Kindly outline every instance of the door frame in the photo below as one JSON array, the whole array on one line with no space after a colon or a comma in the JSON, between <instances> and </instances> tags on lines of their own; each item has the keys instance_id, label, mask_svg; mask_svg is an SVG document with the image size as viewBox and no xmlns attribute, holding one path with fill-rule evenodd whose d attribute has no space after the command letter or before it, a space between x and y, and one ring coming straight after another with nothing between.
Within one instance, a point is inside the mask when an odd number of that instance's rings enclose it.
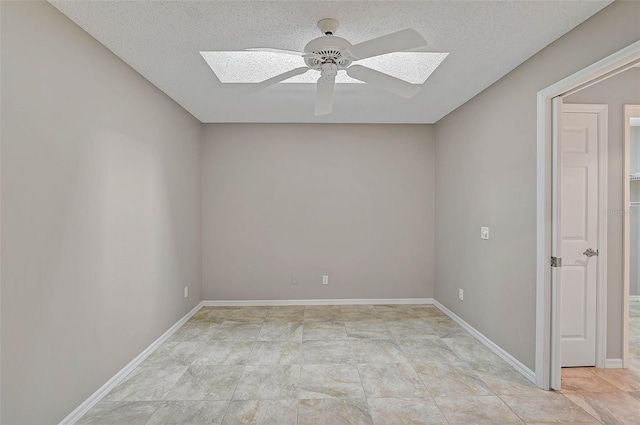
<instances>
[{"instance_id":1,"label":"door frame","mask_svg":"<svg viewBox=\"0 0 640 425\"><path fill-rule=\"evenodd\" d=\"M623 345L622 358L623 368L629 368L629 330L630 274L630 215L625 212L623 222L623 316ZM629 206L631 201L630 192L630 127L629 122L631 117L640 117L640 105L624 105L624 121L625 125L624 132L624 148L623 150L624 164L623 168L624 184L623 205L625 209Z\"/></svg>"},{"instance_id":2,"label":"door frame","mask_svg":"<svg viewBox=\"0 0 640 425\"><path fill-rule=\"evenodd\" d=\"M551 309L551 268L550 264L552 235L551 217L552 199L552 99L589 86L607 77L623 71L634 63L640 60L640 41L638 41L538 92L537 97L537 209L536 300L536 344L535 365L536 383L540 388L549 389L551 382L551 342L552 338L551 327L552 322Z\"/></svg>"}]
</instances>

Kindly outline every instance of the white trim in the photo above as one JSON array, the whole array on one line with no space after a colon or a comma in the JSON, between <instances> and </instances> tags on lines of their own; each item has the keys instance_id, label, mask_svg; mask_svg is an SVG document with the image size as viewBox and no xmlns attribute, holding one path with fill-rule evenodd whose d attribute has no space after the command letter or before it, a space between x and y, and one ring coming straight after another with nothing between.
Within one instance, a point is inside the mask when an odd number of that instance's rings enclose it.
<instances>
[{"instance_id":1,"label":"white trim","mask_svg":"<svg viewBox=\"0 0 640 425\"><path fill-rule=\"evenodd\" d=\"M624 105L624 142L623 153L624 157L623 172L624 185L623 200L623 297L623 332L622 357L623 367L629 368L629 303L631 302L630 287L630 228L630 216L631 212L629 206L631 201L630 190L630 117L640 117L640 105ZM627 208L629 208L629 213L627 213ZM640 299L637 295L636 300Z\"/></svg>"},{"instance_id":2,"label":"white trim","mask_svg":"<svg viewBox=\"0 0 640 425\"><path fill-rule=\"evenodd\" d=\"M536 383L536 376L534 372L514 357L492 341L446 307L436 300L434 300L432 304L439 309L462 327L478 340L486 346L497 355L513 367L525 377L533 383Z\"/></svg>"},{"instance_id":3,"label":"white trim","mask_svg":"<svg viewBox=\"0 0 640 425\"><path fill-rule=\"evenodd\" d=\"M623 359L619 358L609 358L611 359L606 359L605 369L622 369L623 367Z\"/></svg>"},{"instance_id":4,"label":"white trim","mask_svg":"<svg viewBox=\"0 0 640 425\"><path fill-rule=\"evenodd\" d=\"M630 295L629 298L629 302L640 302L640 295Z\"/></svg>"},{"instance_id":5,"label":"white trim","mask_svg":"<svg viewBox=\"0 0 640 425\"><path fill-rule=\"evenodd\" d=\"M202 302L200 302L190 311L161 336L150 345L110 379L59 423L59 425L73 425L105 396L138 366L163 343L183 325L196 313L202 308Z\"/></svg>"},{"instance_id":6,"label":"white trim","mask_svg":"<svg viewBox=\"0 0 640 425\"><path fill-rule=\"evenodd\" d=\"M392 298L388 299L308 299L286 300L208 300L202 301L202 306L279 306L302 305L378 305L401 304L420 304L429 305L434 303L434 298Z\"/></svg>"},{"instance_id":7,"label":"white trim","mask_svg":"<svg viewBox=\"0 0 640 425\"><path fill-rule=\"evenodd\" d=\"M609 146L608 115L608 105L591 105L598 116L598 130L599 134L598 141L598 159L599 163L598 170L599 177L598 182L599 189L598 194L598 225L599 229L598 242L597 278L596 323L596 366L601 368L606 366L607 334L607 328L608 260L608 156Z\"/></svg>"},{"instance_id":8,"label":"white trim","mask_svg":"<svg viewBox=\"0 0 640 425\"><path fill-rule=\"evenodd\" d=\"M551 99L619 68L630 64L640 59L640 40L538 92L537 97L537 243L536 274L536 358L535 365L537 386L548 390L550 382L550 347L551 335L550 326L551 322L550 311L550 270L549 259L551 255L551 128L550 124L551 112Z\"/></svg>"}]
</instances>

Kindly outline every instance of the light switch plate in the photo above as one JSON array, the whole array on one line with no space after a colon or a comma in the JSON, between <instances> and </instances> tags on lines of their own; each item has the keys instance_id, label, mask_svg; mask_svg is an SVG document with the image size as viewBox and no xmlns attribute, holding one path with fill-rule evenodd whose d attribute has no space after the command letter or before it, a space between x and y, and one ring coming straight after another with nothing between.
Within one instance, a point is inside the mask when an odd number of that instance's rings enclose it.
<instances>
[{"instance_id":1,"label":"light switch plate","mask_svg":"<svg viewBox=\"0 0 640 425\"><path fill-rule=\"evenodd\" d=\"M481 239L486 240L490 239L489 238L489 227L481 227Z\"/></svg>"}]
</instances>

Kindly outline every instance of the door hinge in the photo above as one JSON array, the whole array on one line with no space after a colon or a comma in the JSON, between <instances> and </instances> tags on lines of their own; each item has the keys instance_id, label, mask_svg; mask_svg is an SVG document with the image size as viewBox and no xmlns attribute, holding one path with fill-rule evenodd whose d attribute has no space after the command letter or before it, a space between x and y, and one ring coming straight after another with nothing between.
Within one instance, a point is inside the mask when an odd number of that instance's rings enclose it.
<instances>
[{"instance_id":1,"label":"door hinge","mask_svg":"<svg viewBox=\"0 0 640 425\"><path fill-rule=\"evenodd\" d=\"M551 260L551 267L562 267L562 258L554 257L552 255Z\"/></svg>"}]
</instances>

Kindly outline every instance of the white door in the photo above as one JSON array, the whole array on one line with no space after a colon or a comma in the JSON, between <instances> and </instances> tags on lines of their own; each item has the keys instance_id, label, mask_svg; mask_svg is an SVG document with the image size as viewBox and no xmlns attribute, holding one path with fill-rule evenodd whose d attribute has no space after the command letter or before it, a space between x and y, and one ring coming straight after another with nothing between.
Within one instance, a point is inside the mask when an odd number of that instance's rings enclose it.
<instances>
[{"instance_id":1,"label":"white door","mask_svg":"<svg viewBox=\"0 0 640 425\"><path fill-rule=\"evenodd\" d=\"M565 104L562 110L559 149L561 211L559 213L562 262L559 290L560 329L560 357L562 366L596 366L596 321L598 258L598 193L598 155L599 147L598 114L591 112L580 112L580 108Z\"/></svg>"}]
</instances>

